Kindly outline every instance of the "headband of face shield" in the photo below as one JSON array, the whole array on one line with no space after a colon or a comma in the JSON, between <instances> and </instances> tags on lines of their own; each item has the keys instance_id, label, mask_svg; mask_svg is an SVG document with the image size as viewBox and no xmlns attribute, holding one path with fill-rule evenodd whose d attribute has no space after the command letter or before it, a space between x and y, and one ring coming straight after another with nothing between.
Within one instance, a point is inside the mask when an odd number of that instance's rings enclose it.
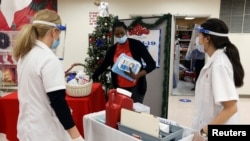
<instances>
[{"instance_id":1,"label":"headband of face shield","mask_svg":"<svg viewBox=\"0 0 250 141\"><path fill-rule=\"evenodd\" d=\"M59 60L64 60L64 52L65 46L66 30L66 26L60 25L62 24L57 24L45 21L37 20L33 21L33 24L43 24L55 27L60 30L65 32L63 33L65 34L60 34L61 37L59 37L63 39L63 43L61 44L60 42L60 46L62 46L62 47L54 49L52 49L53 51L56 55L57 57L58 55Z\"/></svg>"},{"instance_id":2,"label":"headband of face shield","mask_svg":"<svg viewBox=\"0 0 250 141\"><path fill-rule=\"evenodd\" d=\"M227 34L214 32L203 28L204 27L198 26L200 27L195 27L195 29L196 31L208 34L222 37L226 37L229 35Z\"/></svg>"},{"instance_id":3,"label":"headband of face shield","mask_svg":"<svg viewBox=\"0 0 250 141\"><path fill-rule=\"evenodd\" d=\"M37 20L33 21L33 24L35 24L35 23L49 25L55 27L62 31L65 31L66 30L66 26L60 25L62 24L57 24L45 21Z\"/></svg>"}]
</instances>

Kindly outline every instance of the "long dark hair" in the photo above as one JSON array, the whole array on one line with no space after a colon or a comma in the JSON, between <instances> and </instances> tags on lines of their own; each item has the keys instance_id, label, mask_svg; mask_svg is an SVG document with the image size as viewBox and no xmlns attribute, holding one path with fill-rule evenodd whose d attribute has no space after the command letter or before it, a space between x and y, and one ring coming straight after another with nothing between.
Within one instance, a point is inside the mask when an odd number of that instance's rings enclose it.
<instances>
[{"instance_id":1,"label":"long dark hair","mask_svg":"<svg viewBox=\"0 0 250 141\"><path fill-rule=\"evenodd\" d=\"M236 46L232 43L231 42L228 37L224 37L206 34L205 33L201 33L205 36L210 36L211 41L215 48L218 49L223 49L225 46L225 53L229 59L233 67L234 77L234 82L236 87L240 87L244 84L243 80L244 76L244 70L240 60L240 57L239 52ZM201 28L202 27L205 29L219 33L225 33L225 34L229 33L229 30L227 25L222 20L215 18L210 18L212 19L208 19L205 23L201 24Z\"/></svg>"}]
</instances>

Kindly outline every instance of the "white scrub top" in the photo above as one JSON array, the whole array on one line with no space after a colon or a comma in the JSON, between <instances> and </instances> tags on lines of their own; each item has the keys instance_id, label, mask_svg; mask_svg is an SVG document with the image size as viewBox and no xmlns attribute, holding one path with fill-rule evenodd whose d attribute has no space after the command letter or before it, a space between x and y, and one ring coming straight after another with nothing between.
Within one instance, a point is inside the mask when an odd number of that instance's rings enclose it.
<instances>
[{"instance_id":1,"label":"white scrub top","mask_svg":"<svg viewBox=\"0 0 250 141\"><path fill-rule=\"evenodd\" d=\"M18 90L19 110L19 114L17 127L18 133L18 137L20 141L71 141L67 132L66 132L56 116L56 115L50 104L49 98L46 93L61 89L65 89L64 73L63 68L59 60L52 51L52 50L43 43L39 41L36 41L36 44L28 54L17 62L18 80Z\"/></svg>"},{"instance_id":2,"label":"white scrub top","mask_svg":"<svg viewBox=\"0 0 250 141\"><path fill-rule=\"evenodd\" d=\"M211 57L204 66L200 73L199 77L196 84L195 93L195 108L193 122L193 129L200 131L203 127L207 125L222 111L223 107L224 106L220 103L224 101L235 100L239 101L239 96L236 90L234 83L233 70L232 65L225 53L223 49L217 49ZM234 114L225 124L239 124L239 120L238 113Z\"/></svg>"}]
</instances>

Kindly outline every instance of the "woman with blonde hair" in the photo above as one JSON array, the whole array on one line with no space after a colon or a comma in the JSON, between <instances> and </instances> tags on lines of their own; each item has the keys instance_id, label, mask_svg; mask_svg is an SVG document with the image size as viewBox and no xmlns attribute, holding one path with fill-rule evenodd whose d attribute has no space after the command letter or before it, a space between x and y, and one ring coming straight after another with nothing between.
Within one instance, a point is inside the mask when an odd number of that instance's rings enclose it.
<instances>
[{"instance_id":1,"label":"woman with blonde hair","mask_svg":"<svg viewBox=\"0 0 250 141\"><path fill-rule=\"evenodd\" d=\"M17 38L13 52L13 56L17 62L18 82L19 117L17 127L18 134L17 135L20 141L82 141L84 140L76 127L69 108L65 99L66 94L65 89L64 73L63 68L59 60L51 49L55 49L59 44L59 35L61 31L67 29L61 25L61 17L54 11L45 9L39 11L34 15L32 23L23 26Z\"/></svg>"}]
</instances>

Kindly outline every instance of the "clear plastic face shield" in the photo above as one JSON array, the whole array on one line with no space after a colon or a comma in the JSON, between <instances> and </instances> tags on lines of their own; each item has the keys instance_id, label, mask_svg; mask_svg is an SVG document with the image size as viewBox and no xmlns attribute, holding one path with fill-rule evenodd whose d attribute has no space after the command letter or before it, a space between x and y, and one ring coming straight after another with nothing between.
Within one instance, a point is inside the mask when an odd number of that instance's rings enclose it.
<instances>
[{"instance_id":1,"label":"clear plastic face shield","mask_svg":"<svg viewBox=\"0 0 250 141\"><path fill-rule=\"evenodd\" d=\"M36 23L49 25L57 28L62 32L59 35L59 42L60 42L57 48L53 49L52 50L59 59L60 60L64 60L64 53L65 47L66 31L66 25L57 24L45 21L36 20L32 22L34 23L32 24Z\"/></svg>"},{"instance_id":2,"label":"clear plastic face shield","mask_svg":"<svg viewBox=\"0 0 250 141\"><path fill-rule=\"evenodd\" d=\"M226 37L229 35L224 33L219 33L215 32L205 29L204 28L200 26L196 26L195 29L195 31L208 34L211 35L213 35L222 37Z\"/></svg>"},{"instance_id":3,"label":"clear plastic face shield","mask_svg":"<svg viewBox=\"0 0 250 141\"><path fill-rule=\"evenodd\" d=\"M53 50L56 55L57 57L58 55L59 60L64 60L65 43L66 35L66 25L56 25L57 27L61 32L59 36L60 43L59 46L55 49L53 49Z\"/></svg>"}]
</instances>

